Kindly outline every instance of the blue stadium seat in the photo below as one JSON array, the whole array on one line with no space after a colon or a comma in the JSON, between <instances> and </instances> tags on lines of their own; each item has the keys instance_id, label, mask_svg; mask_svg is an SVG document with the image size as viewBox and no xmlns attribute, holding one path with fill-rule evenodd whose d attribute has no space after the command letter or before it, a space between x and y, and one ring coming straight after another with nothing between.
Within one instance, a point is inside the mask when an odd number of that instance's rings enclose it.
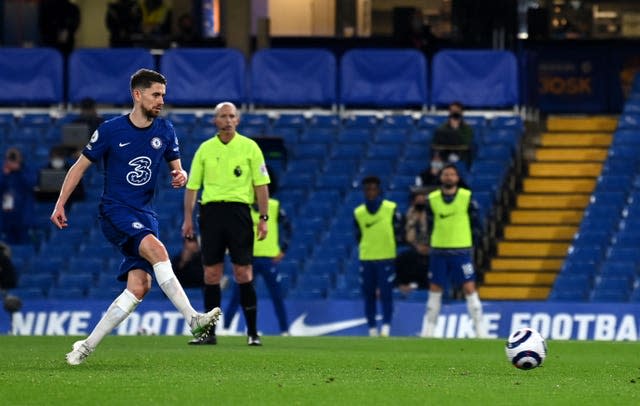
<instances>
[{"instance_id":1,"label":"blue stadium seat","mask_svg":"<svg viewBox=\"0 0 640 406\"><path fill-rule=\"evenodd\" d=\"M331 106L337 103L336 85L337 75L337 69L334 55L330 51L315 49L281 49L262 49L253 54L250 65L251 87L250 102L260 105L281 106L298 106L302 105Z\"/></svg>"},{"instance_id":2,"label":"blue stadium seat","mask_svg":"<svg viewBox=\"0 0 640 406\"><path fill-rule=\"evenodd\" d=\"M432 81L431 102L437 106L446 105L454 101L461 101L465 106L477 108L496 107L509 107L517 105L519 101L518 67L516 58L511 52L505 51L483 50L441 50L435 54L432 60Z\"/></svg>"},{"instance_id":3,"label":"blue stadium seat","mask_svg":"<svg viewBox=\"0 0 640 406\"><path fill-rule=\"evenodd\" d=\"M36 287L29 287L21 288L23 287L18 287L10 290L9 291L10 294L18 297L23 301L45 299L46 297L45 292L42 288Z\"/></svg>"},{"instance_id":4,"label":"blue stadium seat","mask_svg":"<svg viewBox=\"0 0 640 406\"><path fill-rule=\"evenodd\" d=\"M444 124L447 120L449 116L443 115L424 115L420 117L417 123L417 129L425 129L434 130Z\"/></svg>"},{"instance_id":5,"label":"blue stadium seat","mask_svg":"<svg viewBox=\"0 0 640 406\"><path fill-rule=\"evenodd\" d=\"M310 128L302 132L299 139L299 142L304 143L317 143L330 144L336 140L337 134L337 129L331 128L320 127L318 128Z\"/></svg>"},{"instance_id":6,"label":"blue stadium seat","mask_svg":"<svg viewBox=\"0 0 640 406\"><path fill-rule=\"evenodd\" d=\"M639 264L635 262L631 261L612 261L604 260L600 268L600 275L604 278L626 278L632 281L638 274Z\"/></svg>"},{"instance_id":7,"label":"blue stadium seat","mask_svg":"<svg viewBox=\"0 0 640 406\"><path fill-rule=\"evenodd\" d=\"M406 144L409 132L403 129L383 128L376 131L374 135L374 142L381 144L399 144L401 145Z\"/></svg>"},{"instance_id":8,"label":"blue stadium seat","mask_svg":"<svg viewBox=\"0 0 640 406\"><path fill-rule=\"evenodd\" d=\"M366 153L366 159L387 160L394 160L401 155L402 148L402 144L376 144L374 143L369 146Z\"/></svg>"},{"instance_id":9,"label":"blue stadium seat","mask_svg":"<svg viewBox=\"0 0 640 406\"><path fill-rule=\"evenodd\" d=\"M394 114L390 115L387 115L383 117L381 124L381 129L402 130L411 129L415 128L415 122L414 118L410 115L402 114Z\"/></svg>"},{"instance_id":10,"label":"blue stadium seat","mask_svg":"<svg viewBox=\"0 0 640 406\"><path fill-rule=\"evenodd\" d=\"M490 120L489 125L490 129L513 129L519 131L524 131L524 122L520 116L497 116Z\"/></svg>"},{"instance_id":11,"label":"blue stadium seat","mask_svg":"<svg viewBox=\"0 0 640 406\"><path fill-rule=\"evenodd\" d=\"M63 87L64 81L63 58L59 51L49 48L7 48L0 48L0 89L0 105L39 105L44 104L51 105L63 102L64 91ZM94 82L93 87L100 82ZM124 89L129 89L127 85Z\"/></svg>"},{"instance_id":12,"label":"blue stadium seat","mask_svg":"<svg viewBox=\"0 0 640 406\"><path fill-rule=\"evenodd\" d=\"M116 104L123 104L127 105L131 103L131 95L121 89L128 89L131 75L141 68L155 69L155 62L149 50L140 48L110 48L108 49L77 49L70 54L68 61L68 97L70 102L76 103L87 97L91 97L99 103Z\"/></svg>"},{"instance_id":13,"label":"blue stadium seat","mask_svg":"<svg viewBox=\"0 0 640 406\"><path fill-rule=\"evenodd\" d=\"M428 75L426 60L423 54L414 49L351 49L343 54L340 63L340 104L347 106L405 107L418 106L426 106L428 90L426 79ZM388 61L395 61L391 65Z\"/></svg>"},{"instance_id":14,"label":"blue stadium seat","mask_svg":"<svg viewBox=\"0 0 640 406\"><path fill-rule=\"evenodd\" d=\"M18 286L22 288L37 288L42 290L47 289L54 284L54 273L37 273L33 274L29 273L22 273L19 278Z\"/></svg>"},{"instance_id":15,"label":"blue stadium seat","mask_svg":"<svg viewBox=\"0 0 640 406\"><path fill-rule=\"evenodd\" d=\"M335 114L314 114L309 121L308 128L328 128L337 130L340 126L340 117Z\"/></svg>"},{"instance_id":16,"label":"blue stadium seat","mask_svg":"<svg viewBox=\"0 0 640 406\"><path fill-rule=\"evenodd\" d=\"M61 288L73 288L86 289L94 284L94 277L92 272L86 272L80 273L80 271L74 271L74 273L61 273L58 278L56 285Z\"/></svg>"},{"instance_id":17,"label":"blue stadium seat","mask_svg":"<svg viewBox=\"0 0 640 406\"><path fill-rule=\"evenodd\" d=\"M305 144L296 145L293 152L293 158L297 160L306 159L315 159L322 160L327 157L328 151L328 146L325 144Z\"/></svg>"},{"instance_id":18,"label":"blue stadium seat","mask_svg":"<svg viewBox=\"0 0 640 406\"><path fill-rule=\"evenodd\" d=\"M606 303L625 302L629 301L629 292L621 290L605 289L600 289L596 288L593 292L591 298L592 302Z\"/></svg>"},{"instance_id":19,"label":"blue stadium seat","mask_svg":"<svg viewBox=\"0 0 640 406\"><path fill-rule=\"evenodd\" d=\"M297 113L283 113L278 116L275 120L273 124L275 126L282 127L286 127L302 129L306 128L307 123L306 119L303 114Z\"/></svg>"},{"instance_id":20,"label":"blue stadium seat","mask_svg":"<svg viewBox=\"0 0 640 406\"><path fill-rule=\"evenodd\" d=\"M244 103L247 99L245 93L246 84L245 75L246 68L245 59L240 51L228 48L173 48L165 51L160 60L160 71L166 76L171 88L166 98L166 102L175 105L192 105L209 106L225 100L240 104Z\"/></svg>"},{"instance_id":21,"label":"blue stadium seat","mask_svg":"<svg viewBox=\"0 0 640 406\"><path fill-rule=\"evenodd\" d=\"M63 286L57 287L54 286L49 289L47 294L47 298L51 300L75 300L84 299L86 296L86 292L87 288L71 287L67 287Z\"/></svg>"},{"instance_id":22,"label":"blue stadium seat","mask_svg":"<svg viewBox=\"0 0 640 406\"><path fill-rule=\"evenodd\" d=\"M345 174L323 174L316 179L315 186L318 189L330 189L343 190L351 188L353 180L353 176Z\"/></svg>"},{"instance_id":23,"label":"blue stadium seat","mask_svg":"<svg viewBox=\"0 0 640 406\"><path fill-rule=\"evenodd\" d=\"M331 159L351 159L355 161L359 160L364 157L366 149L366 145L362 144L334 144L329 155Z\"/></svg>"},{"instance_id":24,"label":"blue stadium seat","mask_svg":"<svg viewBox=\"0 0 640 406\"><path fill-rule=\"evenodd\" d=\"M367 128L347 128L340 131L337 136L337 142L344 144L365 144L371 142L373 137L372 134L372 130Z\"/></svg>"}]
</instances>

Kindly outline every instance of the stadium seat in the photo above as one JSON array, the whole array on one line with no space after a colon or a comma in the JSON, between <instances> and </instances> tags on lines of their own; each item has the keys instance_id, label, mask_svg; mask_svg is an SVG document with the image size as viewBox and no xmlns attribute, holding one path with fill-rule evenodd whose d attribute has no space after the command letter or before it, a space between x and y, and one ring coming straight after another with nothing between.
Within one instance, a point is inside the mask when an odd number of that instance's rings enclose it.
<instances>
[{"instance_id":1,"label":"stadium seat","mask_svg":"<svg viewBox=\"0 0 640 406\"><path fill-rule=\"evenodd\" d=\"M129 89L129 82L132 74L141 68L155 69L155 62L149 50L141 48L110 48L106 49L76 49L70 55L68 61L68 97L70 102L75 103L87 97L92 97L97 103L127 105L131 103L131 95L122 89Z\"/></svg>"},{"instance_id":2,"label":"stadium seat","mask_svg":"<svg viewBox=\"0 0 640 406\"><path fill-rule=\"evenodd\" d=\"M18 297L23 301L45 299L46 297L45 292L42 288L36 287L19 287L9 290L10 294Z\"/></svg>"},{"instance_id":3,"label":"stadium seat","mask_svg":"<svg viewBox=\"0 0 640 406\"><path fill-rule=\"evenodd\" d=\"M388 129L397 131L411 129L415 128L415 123L414 119L411 115L401 114L393 114L391 115L385 115L382 120L380 125L382 129Z\"/></svg>"},{"instance_id":4,"label":"stadium seat","mask_svg":"<svg viewBox=\"0 0 640 406\"><path fill-rule=\"evenodd\" d=\"M75 300L84 299L86 296L86 288L72 287L63 287L52 287L48 290L47 297L50 300Z\"/></svg>"},{"instance_id":5,"label":"stadium seat","mask_svg":"<svg viewBox=\"0 0 640 406\"><path fill-rule=\"evenodd\" d=\"M247 101L245 93L246 83L245 77L246 69L244 57L240 51L228 48L219 49L205 48L170 48L165 51L160 60L160 71L166 76L171 88L166 98L167 103L175 105L189 105L210 106L225 100L230 101L239 105Z\"/></svg>"},{"instance_id":6,"label":"stadium seat","mask_svg":"<svg viewBox=\"0 0 640 406\"><path fill-rule=\"evenodd\" d=\"M384 107L426 107L428 90L426 79L428 75L426 60L423 54L413 49L351 49L344 53L340 61L339 99L341 104L347 107L367 106Z\"/></svg>"},{"instance_id":7,"label":"stadium seat","mask_svg":"<svg viewBox=\"0 0 640 406\"><path fill-rule=\"evenodd\" d=\"M252 55L250 67L251 87L250 99L253 104L272 106L331 106L337 103L336 85L337 75L337 68L334 55L329 51L317 49L267 49L258 50Z\"/></svg>"}]
</instances>

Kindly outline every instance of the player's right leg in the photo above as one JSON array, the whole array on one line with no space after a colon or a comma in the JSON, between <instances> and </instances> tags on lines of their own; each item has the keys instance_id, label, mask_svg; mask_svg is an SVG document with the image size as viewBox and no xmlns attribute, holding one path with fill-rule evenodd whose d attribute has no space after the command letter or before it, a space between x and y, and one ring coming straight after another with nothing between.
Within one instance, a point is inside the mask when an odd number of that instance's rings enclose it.
<instances>
[{"instance_id":1,"label":"player's right leg","mask_svg":"<svg viewBox=\"0 0 640 406\"><path fill-rule=\"evenodd\" d=\"M364 310L369 330L369 336L378 336L378 332L376 318L376 269L374 263L371 261L360 261L360 267L361 287L364 303Z\"/></svg>"},{"instance_id":2,"label":"player's right leg","mask_svg":"<svg viewBox=\"0 0 640 406\"><path fill-rule=\"evenodd\" d=\"M429 271L430 277L430 281L429 294L428 298L420 336L423 337L433 337L436 329L437 321L441 308L443 286L445 286L447 278L447 257L436 252L432 251L430 257Z\"/></svg>"}]
</instances>

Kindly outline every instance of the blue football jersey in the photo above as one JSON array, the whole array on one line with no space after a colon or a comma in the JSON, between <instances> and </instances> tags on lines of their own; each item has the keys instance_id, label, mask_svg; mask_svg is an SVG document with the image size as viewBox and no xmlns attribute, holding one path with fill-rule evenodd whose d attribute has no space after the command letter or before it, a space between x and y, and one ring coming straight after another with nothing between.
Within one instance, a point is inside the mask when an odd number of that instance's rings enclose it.
<instances>
[{"instance_id":1,"label":"blue football jersey","mask_svg":"<svg viewBox=\"0 0 640 406\"><path fill-rule=\"evenodd\" d=\"M82 153L92 162L102 161L104 172L104 189L102 199L103 205L120 204L144 211L152 211L151 201L154 194L161 163L170 162L180 157L177 137L171 122L162 118L155 118L150 126L145 128L138 128L133 125L127 114L102 123L94 133Z\"/></svg>"}]
</instances>

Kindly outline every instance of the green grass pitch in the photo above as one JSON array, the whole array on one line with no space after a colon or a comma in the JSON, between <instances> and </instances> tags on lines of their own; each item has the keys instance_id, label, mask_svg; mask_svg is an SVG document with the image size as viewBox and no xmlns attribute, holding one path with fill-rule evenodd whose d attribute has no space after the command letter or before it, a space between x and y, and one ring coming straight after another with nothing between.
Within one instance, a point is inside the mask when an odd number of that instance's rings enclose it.
<instances>
[{"instance_id":1,"label":"green grass pitch","mask_svg":"<svg viewBox=\"0 0 640 406\"><path fill-rule=\"evenodd\" d=\"M318 405L530 405L640 405L640 342L548 342L549 354L542 367L529 371L517 370L509 364L504 353L504 340L448 340L408 338L329 337L263 337L264 347L247 347L244 337L220 337L218 346L187 346L188 337L146 336L109 336L83 365L72 367L65 363L64 358L76 337L28 337L0 336L0 405Z\"/></svg>"}]
</instances>

